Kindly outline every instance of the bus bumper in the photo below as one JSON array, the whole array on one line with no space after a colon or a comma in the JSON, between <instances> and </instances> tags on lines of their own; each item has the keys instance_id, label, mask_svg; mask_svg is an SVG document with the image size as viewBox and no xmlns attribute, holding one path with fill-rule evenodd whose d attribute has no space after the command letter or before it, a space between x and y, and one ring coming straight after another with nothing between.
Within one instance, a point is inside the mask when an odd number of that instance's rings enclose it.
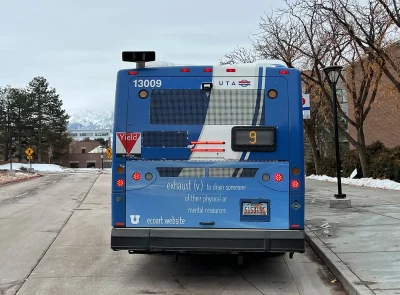
<instances>
[{"instance_id":1,"label":"bus bumper","mask_svg":"<svg viewBox=\"0 0 400 295\"><path fill-rule=\"evenodd\" d=\"M194 229L172 228L113 228L111 234L111 248L114 250L127 250L138 253L177 252L224 252L228 253L245 252L293 252L304 253L305 249L305 235L304 230L264 230L242 229Z\"/></svg>"}]
</instances>

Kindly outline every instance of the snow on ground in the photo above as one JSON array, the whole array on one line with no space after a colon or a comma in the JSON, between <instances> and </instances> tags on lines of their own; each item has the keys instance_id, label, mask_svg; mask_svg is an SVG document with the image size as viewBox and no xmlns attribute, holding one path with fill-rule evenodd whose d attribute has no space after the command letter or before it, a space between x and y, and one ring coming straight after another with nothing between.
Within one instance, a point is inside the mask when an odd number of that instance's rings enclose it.
<instances>
[{"instance_id":1,"label":"snow on ground","mask_svg":"<svg viewBox=\"0 0 400 295\"><path fill-rule=\"evenodd\" d=\"M64 171L64 168L58 165L52 164L31 164L31 166L35 171L48 172L60 172ZM12 165L12 169L15 170L20 170L21 167L30 168L30 166L29 164L17 163L13 163ZM10 164L3 164L5 165L0 165L0 170L6 170L10 169Z\"/></svg>"},{"instance_id":2,"label":"snow on ground","mask_svg":"<svg viewBox=\"0 0 400 295\"><path fill-rule=\"evenodd\" d=\"M383 179L364 178L358 179L345 178L341 178L341 183L345 184L375 188L385 189L396 190L400 190L400 183L391 180ZM324 175L311 175L306 177L309 179L332 182L337 182L337 178L331 177Z\"/></svg>"},{"instance_id":3,"label":"snow on ground","mask_svg":"<svg viewBox=\"0 0 400 295\"><path fill-rule=\"evenodd\" d=\"M0 174L0 185L22 179L30 178L38 176L37 175L37 174L18 172L16 172L15 176L10 176L5 172L1 173Z\"/></svg>"},{"instance_id":4,"label":"snow on ground","mask_svg":"<svg viewBox=\"0 0 400 295\"><path fill-rule=\"evenodd\" d=\"M98 172L102 170L103 169L97 168L65 168L61 166L53 164L31 164L33 169L36 171L41 172ZM29 164L17 163L13 163L12 166L13 170L20 171L21 166L22 167L29 168L30 166ZM0 170L6 170L10 169L10 165L8 164L3 164L5 165L0 165ZM110 168L106 168L103 170L110 170Z\"/></svg>"},{"instance_id":5,"label":"snow on ground","mask_svg":"<svg viewBox=\"0 0 400 295\"><path fill-rule=\"evenodd\" d=\"M97 168L64 168L64 170L62 171L69 172L99 172L103 170L104 171L109 171L112 169L110 168L103 168L105 169Z\"/></svg>"}]
</instances>

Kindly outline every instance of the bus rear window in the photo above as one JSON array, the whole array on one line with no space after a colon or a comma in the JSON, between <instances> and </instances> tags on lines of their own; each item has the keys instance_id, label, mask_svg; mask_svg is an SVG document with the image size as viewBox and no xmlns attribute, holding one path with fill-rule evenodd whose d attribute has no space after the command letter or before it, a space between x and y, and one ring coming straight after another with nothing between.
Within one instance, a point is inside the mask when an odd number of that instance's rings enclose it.
<instances>
[{"instance_id":1,"label":"bus rear window","mask_svg":"<svg viewBox=\"0 0 400 295\"><path fill-rule=\"evenodd\" d=\"M215 89L208 95L206 91L199 89L162 89L155 89L151 91L150 100L150 124L175 125L251 125L255 120L259 119L262 125L265 121L263 109L264 105L264 91L255 89Z\"/></svg>"}]
</instances>

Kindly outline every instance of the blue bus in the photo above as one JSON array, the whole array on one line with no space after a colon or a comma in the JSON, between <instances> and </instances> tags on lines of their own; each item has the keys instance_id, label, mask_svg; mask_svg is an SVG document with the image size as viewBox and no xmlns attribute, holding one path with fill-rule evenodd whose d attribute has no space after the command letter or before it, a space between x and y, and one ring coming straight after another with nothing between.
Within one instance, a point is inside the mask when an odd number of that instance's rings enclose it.
<instances>
[{"instance_id":1,"label":"blue bus","mask_svg":"<svg viewBox=\"0 0 400 295\"><path fill-rule=\"evenodd\" d=\"M262 61L250 64L189 66L181 66L168 64L154 65L155 51L131 52L122 52L122 61L137 63L134 68L118 71L116 85L112 173L112 215L111 248L116 251L125 249L130 253L232 253L242 255L248 252L265 252L290 253L290 258L296 253L305 253L304 217L305 195L304 152L301 78L299 69L289 68L281 61Z\"/></svg>"}]
</instances>

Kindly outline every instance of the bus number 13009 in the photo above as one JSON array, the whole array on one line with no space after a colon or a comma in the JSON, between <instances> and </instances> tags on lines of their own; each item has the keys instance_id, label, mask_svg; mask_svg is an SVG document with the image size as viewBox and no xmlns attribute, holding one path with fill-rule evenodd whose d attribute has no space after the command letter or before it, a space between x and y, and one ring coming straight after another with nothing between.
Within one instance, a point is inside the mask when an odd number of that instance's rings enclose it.
<instances>
[{"instance_id":1,"label":"bus number 13009","mask_svg":"<svg viewBox=\"0 0 400 295\"><path fill-rule=\"evenodd\" d=\"M157 80L153 79L147 79L145 80L139 79L135 80L133 80L134 87L150 87L154 88L155 87L161 87L162 83L162 81L158 79Z\"/></svg>"}]
</instances>

